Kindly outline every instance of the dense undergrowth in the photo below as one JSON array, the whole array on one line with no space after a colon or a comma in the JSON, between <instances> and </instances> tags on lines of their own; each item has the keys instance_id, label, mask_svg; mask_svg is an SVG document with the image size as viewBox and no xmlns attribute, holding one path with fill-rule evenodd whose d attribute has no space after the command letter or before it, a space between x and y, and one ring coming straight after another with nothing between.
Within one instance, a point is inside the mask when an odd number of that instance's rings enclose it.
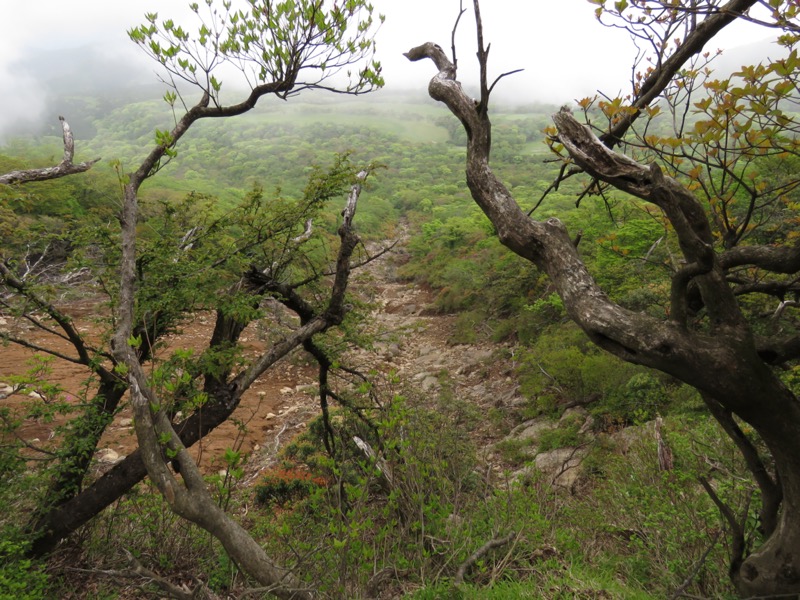
<instances>
[{"instance_id":1,"label":"dense undergrowth","mask_svg":"<svg viewBox=\"0 0 800 600\"><path fill-rule=\"evenodd\" d=\"M319 419L284 451L281 464L262 476L255 488L241 486L235 476L216 475L209 484L220 490L219 499L280 559L296 568L308 585L330 598L410 597L415 598L666 598L681 590L696 597L733 598L728 582L726 541L718 512L696 480L712 469L719 479L719 492L732 506L745 507L752 492L743 482L744 468L710 422L686 415L666 419L666 434L676 459L672 471L659 470L654 435L645 427L622 454L611 437L597 442L586 462L591 474L573 494L553 488L547 478L533 471L521 474L486 472L467 433L478 416L472 406L452 400L434 405L413 397L396 396L374 420L378 430L365 430L364 423L342 413L334 418L339 452L333 461L322 444L323 428ZM171 581L201 581L216 595L241 594L249 585L211 536L171 514L154 488L145 482L62 548L48 565L31 565L23 560L5 562L2 573L3 593L22 593L12 597L106 598L140 593L118 575L121 566L136 561ZM384 446L388 460L375 464L352 443L354 435ZM493 539L499 544L470 563L470 556ZM453 583L463 567L463 583ZM73 568L77 562L89 571Z\"/></svg>"},{"instance_id":2,"label":"dense undergrowth","mask_svg":"<svg viewBox=\"0 0 800 600\"><path fill-rule=\"evenodd\" d=\"M178 207L185 217L203 205L217 212L229 210L257 185L278 199L300 195L312 164L326 163L335 152L349 152L354 160L382 164L358 217L360 234L367 240L391 238L402 224L409 231L408 260L400 275L436 291L435 309L458 315L452 344L501 343L516 356L521 391L528 399L517 419L560 415L565 406L584 405L596 423L588 434L569 422L545 439L544 449L587 443L592 447L584 463L588 476L572 494L552 487L546 478L522 469L530 458L506 445L507 471L488 472L469 433L480 416L471 405L446 395L430 402L396 383L383 390L381 408L369 405L371 427L348 412L334 413L330 432L318 420L283 452L281 465L251 488L240 485L241 457L234 448L226 457L227 473L210 481L220 500L281 560L292 567L308 585L330 598L410 597L415 598L666 598L678 593L717 598L730 596L726 527L699 479L711 480L719 497L742 513L757 514L758 499L733 448L702 411L694 392L665 376L620 361L596 349L570 321L543 275L501 247L488 221L473 204L463 182L463 153L458 124L428 104L386 101L354 115L352 107L329 105L284 114L273 108L251 118L199 128L179 151L179 159L142 195L150 226ZM1 462L4 541L0 545L0 598L127 598L146 593L113 573L132 561L171 581L201 582L216 595L238 597L249 585L213 538L172 515L153 488L144 483L67 542L48 563L25 559L25 540L15 528L27 507L24 498L42 483L4 455ZM577 191L566 184L536 207L555 174L536 144L550 109L499 111L493 159L523 206L543 218L557 215L585 240L578 246L604 289L629 308L664 314L671 244L665 223L642 206L615 207L614 199L574 201ZM79 151L114 158L81 177L0 190L0 234L4 253L23 261L48 247L53 264L71 257L80 232L114 220L120 205L115 164L133 162L158 120L162 106L142 102L92 117L96 138L79 141ZM10 142L0 156L0 171L52 162L58 139ZM660 415L674 459L672 470L660 470L651 422ZM374 463L354 444L354 436L383 451L385 462ZM625 428L640 432L623 450L614 434ZM331 233L337 224L332 208L319 221ZM497 546L472 559L473 554L493 539ZM152 227L149 242L158 246L158 230ZM748 540L759 535L752 517Z\"/></svg>"}]
</instances>

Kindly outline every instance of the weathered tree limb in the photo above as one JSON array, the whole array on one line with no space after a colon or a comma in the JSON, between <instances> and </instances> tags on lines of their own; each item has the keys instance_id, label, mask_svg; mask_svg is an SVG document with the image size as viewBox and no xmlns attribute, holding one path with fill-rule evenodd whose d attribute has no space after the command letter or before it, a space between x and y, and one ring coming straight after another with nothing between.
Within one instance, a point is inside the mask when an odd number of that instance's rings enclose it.
<instances>
[{"instance_id":1,"label":"weathered tree limb","mask_svg":"<svg viewBox=\"0 0 800 600\"><path fill-rule=\"evenodd\" d=\"M22 184L31 182L55 179L87 171L101 159L99 158L89 161L76 164L72 163L74 156L74 140L72 132L64 117L59 116L63 131L64 153L61 163L52 167L14 171L0 176L0 184Z\"/></svg>"},{"instance_id":2,"label":"weathered tree limb","mask_svg":"<svg viewBox=\"0 0 800 600\"><path fill-rule=\"evenodd\" d=\"M773 365L779 365L791 360L795 360L800 358L800 335L784 337L756 338L757 350L759 355L765 363Z\"/></svg>"},{"instance_id":3,"label":"weathered tree limb","mask_svg":"<svg viewBox=\"0 0 800 600\"><path fill-rule=\"evenodd\" d=\"M176 600L195 600L199 598L205 586L199 582L194 590L188 590L176 585L143 566L139 560L127 549L123 549L127 559L131 567L131 571L130 575L141 577L152 582ZM124 571L123 576L128 575Z\"/></svg>"},{"instance_id":4,"label":"weathered tree limb","mask_svg":"<svg viewBox=\"0 0 800 600\"><path fill-rule=\"evenodd\" d=\"M493 549L503 546L513 541L517 537L517 532L512 532L501 538L494 538L488 541L469 556L458 568L453 581L455 586L462 585L467 572L473 567L476 562Z\"/></svg>"},{"instance_id":5,"label":"weathered tree limb","mask_svg":"<svg viewBox=\"0 0 800 600\"><path fill-rule=\"evenodd\" d=\"M206 589L202 582L197 582L197 587L192 591L188 591L181 587L175 585L146 568L128 551L123 549L125 553L131 568L127 570L113 569L89 569L69 567L64 568L68 572L92 575L101 575L118 580L145 580L138 588L143 594L151 595L152 591L145 588L149 584L157 585L169 598L179 600L194 600L204 597L200 594Z\"/></svg>"},{"instance_id":6,"label":"weathered tree limb","mask_svg":"<svg viewBox=\"0 0 800 600\"><path fill-rule=\"evenodd\" d=\"M133 355L126 362L132 369L129 375L131 398L135 427L143 461L150 477L174 512L182 517L195 523L216 537L236 563L246 572L263 585L278 585L273 593L280 598L310 599L312 594L301 591L302 587L290 571L274 563L259 544L215 503L207 490L206 483L195 463L181 442L163 411L158 408L158 399L147 383L146 376ZM179 464L181 481L172 473L164 460L164 452Z\"/></svg>"},{"instance_id":7,"label":"weathered tree limb","mask_svg":"<svg viewBox=\"0 0 800 600\"><path fill-rule=\"evenodd\" d=\"M719 261L722 267L728 269L739 266L752 266L764 269L773 273L792 274L800 271L800 242L796 242L793 246L767 246L763 245L745 246L737 246L719 254Z\"/></svg>"},{"instance_id":8,"label":"weathered tree limb","mask_svg":"<svg viewBox=\"0 0 800 600\"><path fill-rule=\"evenodd\" d=\"M463 124L467 133L467 182L473 198L496 227L501 242L516 253L532 262L548 274L562 298L567 312L595 343L625 360L664 370L699 387L725 383L711 381L697 372L696 364L712 364L719 360L719 352L724 352L717 339L690 332L673 323L665 323L647 315L630 311L612 302L591 277L566 229L558 219L552 218L544 222L535 221L523 212L502 182L495 176L489 164L491 141L491 124L487 115L480 112L474 100L468 97L454 77L453 65L439 46L429 42L410 50L406 55L412 61L430 58L440 71L428 84L431 97L444 103ZM586 157L594 157L596 148L604 150L596 155L607 177L623 183L639 194L650 199L653 175L649 169L629 159L610 154L593 134L580 125L580 141L575 145L586 148ZM708 246L689 232L687 243L698 256L708 254ZM657 202L674 208L672 212L682 212L681 200L656 196Z\"/></svg>"}]
</instances>

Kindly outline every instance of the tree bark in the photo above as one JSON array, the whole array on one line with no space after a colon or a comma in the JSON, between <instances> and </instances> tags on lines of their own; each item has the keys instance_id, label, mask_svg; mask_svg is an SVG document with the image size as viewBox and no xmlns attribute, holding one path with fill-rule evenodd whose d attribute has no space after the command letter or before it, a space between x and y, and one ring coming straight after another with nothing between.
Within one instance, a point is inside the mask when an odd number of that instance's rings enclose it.
<instances>
[{"instance_id":1,"label":"tree bark","mask_svg":"<svg viewBox=\"0 0 800 600\"><path fill-rule=\"evenodd\" d=\"M41 557L52 551L60 541L70 535L128 492L131 488L144 479L147 472L138 449L112 468L96 481L66 501L51 508L37 520L35 524L32 544L29 554L34 557ZM204 407L202 413L194 413L185 420L175 426L184 445L188 448L226 421L238 405L238 401L230 404L214 400Z\"/></svg>"},{"instance_id":2,"label":"tree bark","mask_svg":"<svg viewBox=\"0 0 800 600\"><path fill-rule=\"evenodd\" d=\"M81 485L91 464L97 445L107 426L112 420L115 411L125 391L125 386L116 381L102 382L99 389L82 414L71 423L71 427L59 452L61 457L48 486L46 494L26 527L34 546L43 535L47 536L53 527L53 516L63 507L81 495Z\"/></svg>"}]
</instances>

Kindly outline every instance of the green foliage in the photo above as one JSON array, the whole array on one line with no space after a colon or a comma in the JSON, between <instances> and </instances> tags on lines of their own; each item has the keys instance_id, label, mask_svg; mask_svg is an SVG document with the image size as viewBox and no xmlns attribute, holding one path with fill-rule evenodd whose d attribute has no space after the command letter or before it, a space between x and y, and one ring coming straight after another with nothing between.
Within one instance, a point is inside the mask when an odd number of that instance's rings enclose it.
<instances>
[{"instance_id":1,"label":"green foliage","mask_svg":"<svg viewBox=\"0 0 800 600\"><path fill-rule=\"evenodd\" d=\"M235 563L222 548L218 548L214 557L208 557L204 562L203 569L208 575L207 585L212 590L216 592L223 592L232 589L239 573L238 567Z\"/></svg>"},{"instance_id":2,"label":"green foliage","mask_svg":"<svg viewBox=\"0 0 800 600\"><path fill-rule=\"evenodd\" d=\"M39 600L46 597L50 586L49 578L42 565L25 558L26 544L10 539L0 539L0 598L7 600Z\"/></svg>"},{"instance_id":3,"label":"green foliage","mask_svg":"<svg viewBox=\"0 0 800 600\"><path fill-rule=\"evenodd\" d=\"M538 439L537 449L541 452L546 452L555 449L579 446L587 438L579 432L582 423L572 422L565 425L561 425L553 429L542 431Z\"/></svg>"},{"instance_id":4,"label":"green foliage","mask_svg":"<svg viewBox=\"0 0 800 600\"><path fill-rule=\"evenodd\" d=\"M190 5L197 18L196 30L185 29L170 19L159 21L156 13L146 14L147 23L128 31L130 39L175 76L197 86L217 102L222 86L215 73L222 64L227 63L240 70L250 86L297 81L302 87L323 87L326 80L343 69L356 67L356 76L349 76L343 90L352 93L368 91L383 84L380 63L371 59L374 52L373 6L361 0L352 0L344 7L322 5L310 0L277 3L253 1L249 10L231 10L231 2L221 2L221 8L208 1L202 12L197 2ZM299 79L309 71L313 74L309 81ZM291 90L278 87L275 91L287 93Z\"/></svg>"},{"instance_id":5,"label":"green foliage","mask_svg":"<svg viewBox=\"0 0 800 600\"><path fill-rule=\"evenodd\" d=\"M323 591L333 595L350 596L367 583L373 572L375 562L401 569L434 569L444 549L430 542L446 536L454 516L474 502L475 494L481 489L480 480L472 470L475 465L474 446L459 431L477 418L472 408L462 403L444 402L433 411L396 397L382 412L373 430L351 414L336 415L332 420L338 447L335 462L326 457L321 438L320 420L315 421L304 435L287 449L286 458L300 460L312 469L310 473L287 464L285 468L271 475L258 491L270 502L291 501L292 512L276 514L270 527L274 535L289 535L299 549L314 549L313 561L303 569ZM352 441L354 434L366 442L383 458L377 462L363 453Z\"/></svg>"},{"instance_id":6,"label":"green foliage","mask_svg":"<svg viewBox=\"0 0 800 600\"><path fill-rule=\"evenodd\" d=\"M745 473L746 469L736 452L714 424L705 420L668 422L666 437L675 457L675 465L673 471L659 471L656 456L655 439L647 429L642 428L625 455L611 454L603 458L603 477L594 490L570 506L568 520L574 524L577 540L595 561L615 570L623 580L637 583L657 597L667 596L680 586L705 552L711 547L711 553L690 585L703 597L728 597L733 594L727 575L728 558L719 512L697 482L698 476L707 476L708 463L715 461L730 473ZM722 484L717 488L726 502L740 510L747 506L751 485L741 484L732 489Z\"/></svg>"},{"instance_id":7,"label":"green foliage","mask_svg":"<svg viewBox=\"0 0 800 600\"><path fill-rule=\"evenodd\" d=\"M16 394L28 396L28 400L15 403L13 408L9 406L0 406L0 482L18 494L31 484L30 474L25 472L26 456L21 452L25 450L28 458L32 455L46 463L51 462L54 457L52 453L43 453L34 445L28 449L19 436L19 429L27 421L34 420L39 423L51 423L58 417L73 414L75 399L68 395L60 385L52 381L52 365L54 358L48 355L36 354L28 360L29 370L19 375L10 375L3 378ZM59 427L57 431L62 432L63 428Z\"/></svg>"},{"instance_id":8,"label":"green foliage","mask_svg":"<svg viewBox=\"0 0 800 600\"><path fill-rule=\"evenodd\" d=\"M236 487L242 480L245 473L244 466L246 462L246 456L242 453L240 449L226 448L221 458L221 462L223 467L220 471L208 477L208 481L212 485L216 500L218 505L225 510L229 508ZM240 432L244 432L245 428L243 423L237 422ZM240 437L237 446L240 447L242 438Z\"/></svg>"},{"instance_id":9,"label":"green foliage","mask_svg":"<svg viewBox=\"0 0 800 600\"><path fill-rule=\"evenodd\" d=\"M322 478L314 478L309 472L296 469L280 469L268 473L263 476L260 483L255 487L255 498L258 503L268 508L273 505L280 507L293 502L307 498L315 489L325 483Z\"/></svg>"},{"instance_id":10,"label":"green foliage","mask_svg":"<svg viewBox=\"0 0 800 600\"><path fill-rule=\"evenodd\" d=\"M87 547L90 553L108 557L108 544L111 539L117 547L128 549L135 558L143 559L152 567L166 569L185 568L197 559L198 551L204 552L213 539L197 527L175 515L154 487L143 482L121 499L94 525Z\"/></svg>"},{"instance_id":11,"label":"green foliage","mask_svg":"<svg viewBox=\"0 0 800 600\"><path fill-rule=\"evenodd\" d=\"M686 409L691 408L684 397L684 390L678 385L647 369L624 362L596 348L572 323L547 328L530 347L520 352L519 376L522 392L531 398L535 414L555 411L563 404L586 404L603 429L645 422L666 411L672 405Z\"/></svg>"}]
</instances>

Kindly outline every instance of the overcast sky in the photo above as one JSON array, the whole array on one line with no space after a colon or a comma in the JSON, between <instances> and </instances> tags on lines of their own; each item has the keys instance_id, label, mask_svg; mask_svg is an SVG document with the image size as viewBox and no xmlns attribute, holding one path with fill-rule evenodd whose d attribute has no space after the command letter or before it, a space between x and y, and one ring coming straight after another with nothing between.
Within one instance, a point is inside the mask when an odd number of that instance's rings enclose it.
<instances>
[{"instance_id":1,"label":"overcast sky","mask_svg":"<svg viewBox=\"0 0 800 600\"><path fill-rule=\"evenodd\" d=\"M561 103L592 94L600 89L609 94L628 90L633 46L624 31L603 28L596 22L593 6L586 0L483 0L484 39L492 43L490 66L492 76L518 68L526 70L500 83L500 93L514 90L521 102L538 101ZM100 44L106 57L122 68L97 74L112 84L129 76L128 61L135 61L154 74L156 68L127 37L126 30L143 22L144 12L158 12L160 18L174 18L178 23L192 16L187 7L190 0L128 0L123 2L110 0L0 0L4 26L0 42L0 87L4 92L0 107L0 125L28 118L41 119L42 91L36 80L36 74L24 72L13 65L36 50L65 50ZM402 57L402 52L425 41L433 41L448 49L450 45L450 34L458 9L458 0L373 0L377 10L386 15L386 21L378 35L378 58L384 63L387 86L391 88L419 88L422 96L434 68L430 62L412 64ZM472 74L466 69L474 57L474 22L471 12L464 15L460 27L459 55L460 77L467 86ZM738 30L727 34L714 42L720 46L732 46L755 39L760 33Z\"/></svg>"}]
</instances>

